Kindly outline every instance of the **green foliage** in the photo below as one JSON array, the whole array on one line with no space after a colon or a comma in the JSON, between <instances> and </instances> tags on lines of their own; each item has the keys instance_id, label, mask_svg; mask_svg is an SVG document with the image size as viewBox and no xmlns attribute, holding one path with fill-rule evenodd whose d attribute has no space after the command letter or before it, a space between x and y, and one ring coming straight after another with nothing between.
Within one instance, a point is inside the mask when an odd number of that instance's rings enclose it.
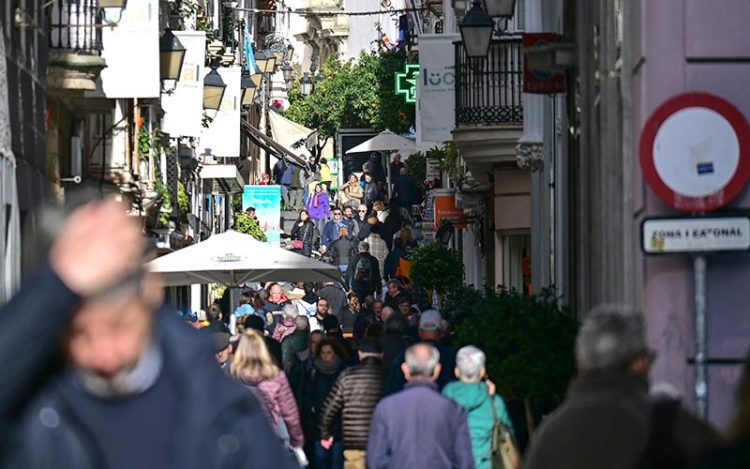
<instances>
[{"instance_id":1,"label":"green foliage","mask_svg":"<svg viewBox=\"0 0 750 469\"><path fill-rule=\"evenodd\" d=\"M188 223L188 215L190 212L190 200L185 187L182 182L178 182L178 204L180 216L180 221L184 223Z\"/></svg>"},{"instance_id":2,"label":"green foliage","mask_svg":"<svg viewBox=\"0 0 750 469\"><path fill-rule=\"evenodd\" d=\"M266 236L262 229L254 218L243 212L235 213L234 230L241 233L251 235L256 239L263 242L267 241Z\"/></svg>"},{"instance_id":3,"label":"green foliage","mask_svg":"<svg viewBox=\"0 0 750 469\"><path fill-rule=\"evenodd\" d=\"M208 18L206 0L179 0L179 3L177 7L177 14L179 18L179 25L180 29L185 30L187 20L194 17L196 21L196 30L206 32L207 36L209 40L213 39L214 35L210 18Z\"/></svg>"},{"instance_id":4,"label":"green foliage","mask_svg":"<svg viewBox=\"0 0 750 469\"><path fill-rule=\"evenodd\" d=\"M514 291L487 289L482 293L469 287L462 286L452 290L447 296L444 308L445 314L453 324L457 324L457 338L460 345L474 345L482 349L487 356L488 375L498 387L500 394L507 398L516 400L529 399L539 403L556 404L561 401L575 372L574 345L578 324L571 311L560 307L552 291L545 291L533 297Z\"/></svg>"},{"instance_id":5,"label":"green foliage","mask_svg":"<svg viewBox=\"0 0 750 469\"><path fill-rule=\"evenodd\" d=\"M162 202L159 215L158 223L158 227L167 227L170 221L172 202L172 198L168 187L162 182L161 177L157 177L157 181L155 185L155 190Z\"/></svg>"},{"instance_id":6,"label":"green foliage","mask_svg":"<svg viewBox=\"0 0 750 469\"><path fill-rule=\"evenodd\" d=\"M401 96L395 95L395 73L403 70L407 59L402 52L388 51L363 52L358 59L341 62L332 57L322 67L325 77L318 81L314 92L306 97L302 96L298 80L289 94L291 105L284 115L290 119L310 128L318 129L320 137L331 138L342 128L354 128L371 127L378 131L389 129L396 133L404 133L414 126L415 118L415 105L405 103Z\"/></svg>"},{"instance_id":7,"label":"green foliage","mask_svg":"<svg viewBox=\"0 0 750 469\"><path fill-rule=\"evenodd\" d=\"M208 128L212 122L213 122L214 118L210 116L204 111L202 115L201 124L203 128Z\"/></svg>"},{"instance_id":8,"label":"green foliage","mask_svg":"<svg viewBox=\"0 0 750 469\"><path fill-rule=\"evenodd\" d=\"M411 266L409 276L412 281L423 288L436 291L441 294L463 284L463 265L458 253L439 243L423 246L418 249L410 256Z\"/></svg>"},{"instance_id":9,"label":"green foliage","mask_svg":"<svg viewBox=\"0 0 750 469\"><path fill-rule=\"evenodd\" d=\"M421 194L424 195L424 187L423 182L426 178L426 157L419 153L412 155L404 162L405 166L416 182Z\"/></svg>"},{"instance_id":10,"label":"green foliage","mask_svg":"<svg viewBox=\"0 0 750 469\"><path fill-rule=\"evenodd\" d=\"M150 154L152 147L152 136L144 124L139 130L137 134L137 141L138 153L143 160L147 160Z\"/></svg>"}]
</instances>

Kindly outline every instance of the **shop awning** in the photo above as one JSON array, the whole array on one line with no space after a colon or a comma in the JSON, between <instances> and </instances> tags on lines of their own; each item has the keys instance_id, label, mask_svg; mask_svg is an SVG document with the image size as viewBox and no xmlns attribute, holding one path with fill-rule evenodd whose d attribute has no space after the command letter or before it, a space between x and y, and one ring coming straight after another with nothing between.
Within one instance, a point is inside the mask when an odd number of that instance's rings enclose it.
<instances>
[{"instance_id":1,"label":"shop awning","mask_svg":"<svg viewBox=\"0 0 750 469\"><path fill-rule=\"evenodd\" d=\"M242 192L245 183L235 164L210 164L206 163L201 165L200 177L203 183L203 189L205 193L235 193Z\"/></svg>"},{"instance_id":2,"label":"shop awning","mask_svg":"<svg viewBox=\"0 0 750 469\"><path fill-rule=\"evenodd\" d=\"M288 150L296 154L301 154L309 157L310 153L307 147L317 145L317 132L302 125L288 119L274 111L269 111L269 122L273 139Z\"/></svg>"},{"instance_id":3,"label":"shop awning","mask_svg":"<svg viewBox=\"0 0 750 469\"><path fill-rule=\"evenodd\" d=\"M255 143L278 158L283 159L300 167L305 167L307 163L304 157L301 157L292 152L256 128L245 121L242 121L242 131Z\"/></svg>"}]
</instances>

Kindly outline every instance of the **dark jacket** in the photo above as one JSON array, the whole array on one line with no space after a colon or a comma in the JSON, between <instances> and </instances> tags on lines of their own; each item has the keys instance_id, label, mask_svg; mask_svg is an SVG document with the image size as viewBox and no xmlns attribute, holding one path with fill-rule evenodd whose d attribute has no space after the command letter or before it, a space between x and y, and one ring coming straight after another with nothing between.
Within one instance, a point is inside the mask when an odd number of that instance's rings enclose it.
<instances>
[{"instance_id":1,"label":"dark jacket","mask_svg":"<svg viewBox=\"0 0 750 469\"><path fill-rule=\"evenodd\" d=\"M750 467L750 440L746 437L737 441L714 449L706 453L701 459L697 467L699 469L712 469L716 468L729 469L745 469Z\"/></svg>"},{"instance_id":2,"label":"dark jacket","mask_svg":"<svg viewBox=\"0 0 750 469\"><path fill-rule=\"evenodd\" d=\"M355 224L357 224L358 228L358 232L357 236L359 240L364 240L370 235L372 227L368 222L366 217L363 221L357 217L353 218Z\"/></svg>"},{"instance_id":3,"label":"dark jacket","mask_svg":"<svg viewBox=\"0 0 750 469\"><path fill-rule=\"evenodd\" d=\"M329 438L330 434L329 429L335 418L340 414L342 418L343 438L343 444L346 449L365 450L367 446L367 442L373 413L376 406L383 396L385 389L385 382L380 359L372 357L368 357L359 365L349 368L341 373L329 394L323 407L320 430L322 438Z\"/></svg>"},{"instance_id":4,"label":"dark jacket","mask_svg":"<svg viewBox=\"0 0 750 469\"><path fill-rule=\"evenodd\" d=\"M387 333L380 339L383 349L383 358L382 362L386 374L390 371L395 359L400 356L404 356L404 352L412 342L402 335L395 335L391 333Z\"/></svg>"},{"instance_id":5,"label":"dark jacket","mask_svg":"<svg viewBox=\"0 0 750 469\"><path fill-rule=\"evenodd\" d=\"M649 399L646 381L627 372L613 371L596 373L582 376L571 385L565 402L550 416L545 419L536 434L525 459L524 467L531 469L553 467L563 469L604 467L612 469L627 469L643 467L675 467L670 464L643 465L641 461L648 445L652 420L651 416L652 404ZM715 435L711 429L679 408L670 429L673 441L669 442L676 445L678 456L687 458L688 464L677 467L687 467L696 461L699 454L714 441Z\"/></svg>"},{"instance_id":6,"label":"dark jacket","mask_svg":"<svg viewBox=\"0 0 750 469\"><path fill-rule=\"evenodd\" d=\"M296 330L291 334L282 340L281 347L282 362L283 364L282 369L286 370L292 364L295 354L306 350L308 346L309 334L309 330Z\"/></svg>"},{"instance_id":7,"label":"dark jacket","mask_svg":"<svg viewBox=\"0 0 750 469\"><path fill-rule=\"evenodd\" d=\"M348 265L351 259L356 253L352 241L346 238L340 238L331 244L330 249L334 265Z\"/></svg>"},{"instance_id":8,"label":"dark jacket","mask_svg":"<svg viewBox=\"0 0 750 469\"><path fill-rule=\"evenodd\" d=\"M264 468L269 467L293 467L282 449L257 400L239 385L231 381L216 364L213 355L213 346L208 337L183 324L170 312L162 311L157 320L156 337L179 387L175 391L175 399L179 399L180 422L174 422L174 466L183 468L226 467ZM96 435L91 435L81 422L81 418L70 403L70 383L62 374L37 394L16 423L12 438L5 449L3 467L16 468L59 467L83 469L97 469L105 467ZM40 301L24 312L31 315L45 302L38 294L39 288L51 295L60 288L53 281L46 284L31 284ZM66 308L55 305L43 311L45 317L66 316ZM232 451L225 450L231 442Z\"/></svg>"},{"instance_id":9,"label":"dark jacket","mask_svg":"<svg viewBox=\"0 0 750 469\"><path fill-rule=\"evenodd\" d=\"M269 352L276 365L281 369L283 369L283 361L281 344L278 341L271 337L263 336L264 341Z\"/></svg>"},{"instance_id":10,"label":"dark jacket","mask_svg":"<svg viewBox=\"0 0 750 469\"><path fill-rule=\"evenodd\" d=\"M362 252L353 257L347 269L346 274L347 283L354 291L360 291L373 292L381 287L381 278L378 261L375 257L368 253ZM357 271L357 264L361 258L369 258L371 270L368 278L361 277L361 273Z\"/></svg>"},{"instance_id":11,"label":"dark jacket","mask_svg":"<svg viewBox=\"0 0 750 469\"><path fill-rule=\"evenodd\" d=\"M340 367L333 373L327 373L323 371L314 364L309 376L307 393L310 395L306 400L311 406L309 417L313 419L311 423L316 427L315 438L316 440L320 439L320 421L325 401L329 393L341 372L345 369L345 364L342 362ZM337 440L341 440L341 424L339 419L330 427L331 435Z\"/></svg>"},{"instance_id":12,"label":"dark jacket","mask_svg":"<svg viewBox=\"0 0 750 469\"><path fill-rule=\"evenodd\" d=\"M363 188L364 192L364 196L363 203L369 207L371 207L372 202L376 201L378 196L377 185L375 181L369 183L365 183Z\"/></svg>"},{"instance_id":13,"label":"dark jacket","mask_svg":"<svg viewBox=\"0 0 750 469\"><path fill-rule=\"evenodd\" d=\"M314 237L315 227L313 222L309 219L304 222L302 226L299 226L299 221L295 222L291 231L291 238L294 240L299 240L303 242L302 255L309 256L314 247Z\"/></svg>"},{"instance_id":14,"label":"dark jacket","mask_svg":"<svg viewBox=\"0 0 750 469\"><path fill-rule=\"evenodd\" d=\"M400 468L421 469L474 469L474 462L466 411L453 401L441 395L434 383L425 381L415 381L408 384L403 391L382 400L376 408L372 420L366 455L368 469Z\"/></svg>"},{"instance_id":15,"label":"dark jacket","mask_svg":"<svg viewBox=\"0 0 750 469\"><path fill-rule=\"evenodd\" d=\"M456 354L453 349L437 342L427 341L423 341L436 347L440 354L441 371L436 383L440 391L448 383L456 380L454 371L456 364L455 360ZM392 364L388 375L387 388L386 394L388 395L400 392L407 383L400 365L405 361L405 351L399 354L394 360Z\"/></svg>"},{"instance_id":16,"label":"dark jacket","mask_svg":"<svg viewBox=\"0 0 750 469\"><path fill-rule=\"evenodd\" d=\"M400 259L406 259L407 255L407 251L402 247L395 247L395 242L393 248L385 258L384 265L384 269L383 276L384 280L395 279L399 264Z\"/></svg>"}]
</instances>

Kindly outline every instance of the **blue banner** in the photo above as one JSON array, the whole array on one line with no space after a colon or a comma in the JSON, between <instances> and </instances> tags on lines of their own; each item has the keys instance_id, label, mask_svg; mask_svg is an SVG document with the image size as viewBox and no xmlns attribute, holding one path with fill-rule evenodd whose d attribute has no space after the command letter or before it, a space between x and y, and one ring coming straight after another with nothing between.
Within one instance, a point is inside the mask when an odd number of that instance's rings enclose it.
<instances>
[{"instance_id":1,"label":"blue banner","mask_svg":"<svg viewBox=\"0 0 750 469\"><path fill-rule=\"evenodd\" d=\"M244 30L244 35L245 61L245 69L251 74L257 73L258 69L257 65L255 61L254 54L252 46L252 42L247 29Z\"/></svg>"},{"instance_id":2,"label":"blue banner","mask_svg":"<svg viewBox=\"0 0 750 469\"><path fill-rule=\"evenodd\" d=\"M281 220L281 186L275 185L268 185L264 186L244 186L243 193L242 204L243 212L249 207L254 207L256 216L261 227L265 233L269 244L278 247L280 246Z\"/></svg>"}]
</instances>

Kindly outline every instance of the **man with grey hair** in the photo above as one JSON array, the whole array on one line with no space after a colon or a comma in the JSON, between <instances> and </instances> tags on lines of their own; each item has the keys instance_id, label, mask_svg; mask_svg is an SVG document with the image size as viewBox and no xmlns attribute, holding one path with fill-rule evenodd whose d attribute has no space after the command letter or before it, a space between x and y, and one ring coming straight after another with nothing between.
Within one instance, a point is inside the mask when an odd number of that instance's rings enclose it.
<instances>
[{"instance_id":1,"label":"man with grey hair","mask_svg":"<svg viewBox=\"0 0 750 469\"><path fill-rule=\"evenodd\" d=\"M483 351L473 346L466 346L457 351L455 374L459 381L448 383L443 390L443 395L452 399L464 408L468 414L468 421L472 442L472 449L477 469L490 469L492 465L492 450L491 445L493 428L496 417L512 432L513 426L503 399L494 392L494 385L490 386L485 380L486 374L486 357Z\"/></svg>"},{"instance_id":2,"label":"man with grey hair","mask_svg":"<svg viewBox=\"0 0 750 469\"><path fill-rule=\"evenodd\" d=\"M575 350L579 376L572 384L566 400L554 414L546 419L535 436L524 466L531 469L556 467L561 468L605 467L610 468L656 467L692 467L701 452L715 441L716 436L710 428L683 410L677 400L650 400L648 393L648 374L654 355L647 345L644 319L641 314L619 306L607 305L596 308L587 316L578 333Z\"/></svg>"},{"instance_id":3,"label":"man with grey hair","mask_svg":"<svg viewBox=\"0 0 750 469\"><path fill-rule=\"evenodd\" d=\"M431 469L475 468L466 411L456 403L440 394L435 382L441 371L440 352L430 344L421 343L413 345L406 350L404 363L400 365L408 383L404 390L386 398L377 405L373 416L367 448L367 467L374 469L396 468Z\"/></svg>"},{"instance_id":4,"label":"man with grey hair","mask_svg":"<svg viewBox=\"0 0 750 469\"><path fill-rule=\"evenodd\" d=\"M380 287L382 281L378 261L376 258L369 253L370 249L369 242L361 241L358 246L358 254L352 258L345 274L346 278L346 282L349 286L357 295L360 303L364 302L366 296L374 294Z\"/></svg>"}]
</instances>

